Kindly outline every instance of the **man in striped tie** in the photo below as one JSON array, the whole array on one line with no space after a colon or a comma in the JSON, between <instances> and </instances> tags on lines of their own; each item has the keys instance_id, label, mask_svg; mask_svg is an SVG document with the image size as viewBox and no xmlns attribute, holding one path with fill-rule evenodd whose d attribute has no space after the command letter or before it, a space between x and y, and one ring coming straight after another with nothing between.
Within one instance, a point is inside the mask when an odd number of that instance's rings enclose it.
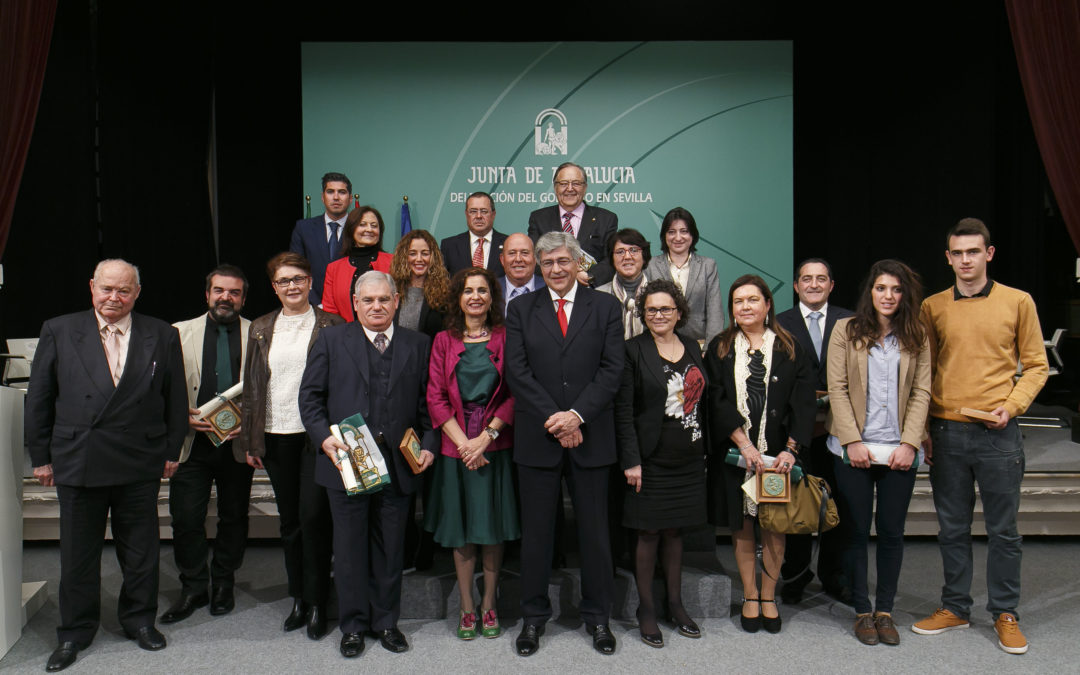
<instances>
[{"instance_id":1,"label":"man in striped tie","mask_svg":"<svg viewBox=\"0 0 1080 675\"><path fill-rule=\"evenodd\" d=\"M444 239L440 244L445 266L451 276L457 271L471 267L486 268L498 277L503 275L503 269L499 262L500 254L507 236L494 229L495 209L493 198L487 192L474 192L467 198L465 211L466 217L467 231Z\"/></svg>"}]
</instances>

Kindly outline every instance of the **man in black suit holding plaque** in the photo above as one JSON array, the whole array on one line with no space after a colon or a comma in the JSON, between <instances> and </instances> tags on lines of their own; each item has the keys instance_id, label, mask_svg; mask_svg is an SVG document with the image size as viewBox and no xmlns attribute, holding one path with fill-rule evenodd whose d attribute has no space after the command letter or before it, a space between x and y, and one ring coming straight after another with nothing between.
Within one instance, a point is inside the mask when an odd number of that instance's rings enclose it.
<instances>
[{"instance_id":1,"label":"man in black suit holding plaque","mask_svg":"<svg viewBox=\"0 0 1080 675\"><path fill-rule=\"evenodd\" d=\"M810 258L799 264L795 271L794 287L799 300L796 306L777 315L777 322L792 334L800 344L805 354L809 354L817 376L815 386L819 393L827 391L827 353L830 337L837 320L852 316L851 311L828 302L834 283L831 267L823 258ZM831 454L826 446L827 433L821 424L816 424L812 443L802 458L809 473L824 478L833 489L833 496L841 510L840 525L820 535L817 572L825 593L846 604L851 604L851 582L842 557L849 519L842 514L846 506L837 490ZM788 535L781 577L785 582L781 589L781 596L785 604L796 604L801 601L805 587L813 577L810 567L812 548L812 535Z\"/></svg>"},{"instance_id":2,"label":"man in black suit holding plaque","mask_svg":"<svg viewBox=\"0 0 1080 675\"><path fill-rule=\"evenodd\" d=\"M576 275L580 249L576 238L564 232L550 232L540 237L535 247L546 286L507 305L506 376L515 397L514 460L518 468L522 527L521 561L523 627L515 645L519 655L528 656L536 652L547 621L552 615L548 592L560 484L565 475L575 510L581 555L581 613L596 650L605 655L614 654L616 643L608 624L614 591L612 560L608 532L608 474L616 459L613 401L624 369L624 346L620 304L614 297L579 284Z\"/></svg>"},{"instance_id":3,"label":"man in black suit holding plaque","mask_svg":"<svg viewBox=\"0 0 1080 675\"><path fill-rule=\"evenodd\" d=\"M398 447L408 428L414 429L421 441L420 470L428 469L440 444L439 432L431 428L426 402L430 338L392 323L400 300L391 276L377 271L368 271L356 281L354 306L358 321L321 330L310 351L299 394L300 417L312 442L323 450L316 458L315 481L326 488L333 520L334 577L339 599L340 651L347 659L359 656L364 651L364 632L374 631L385 649L397 653L408 650L408 643L397 627L400 609L405 530L410 498L420 484ZM348 496L336 460L338 450L348 449L330 433L330 426L359 413L379 442L392 481L375 494Z\"/></svg>"},{"instance_id":4,"label":"man in black suit holding plaque","mask_svg":"<svg viewBox=\"0 0 1080 675\"><path fill-rule=\"evenodd\" d=\"M101 556L107 522L109 518L123 580L117 603L118 620L125 635L147 651L165 649L166 639L155 627L159 573L159 533L157 500L162 476L171 477L189 426L180 341L176 329L161 320L131 312L141 289L137 268L124 260L112 259L99 262L90 285L93 309L47 320L42 328L25 401L25 437L37 480L44 486L56 486L60 509L61 581L59 591L60 624L57 630L59 645L46 663L50 673L68 668L92 641L100 624Z\"/></svg>"}]
</instances>

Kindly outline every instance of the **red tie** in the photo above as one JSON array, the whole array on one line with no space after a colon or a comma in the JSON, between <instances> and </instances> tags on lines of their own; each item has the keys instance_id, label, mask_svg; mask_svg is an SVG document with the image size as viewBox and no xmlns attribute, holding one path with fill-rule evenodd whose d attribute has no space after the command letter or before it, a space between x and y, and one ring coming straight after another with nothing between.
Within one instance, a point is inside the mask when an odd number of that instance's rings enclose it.
<instances>
[{"instance_id":1,"label":"red tie","mask_svg":"<svg viewBox=\"0 0 1080 675\"><path fill-rule=\"evenodd\" d=\"M566 336L568 327L568 320L564 308L567 301L564 299L557 299L558 305L557 316L562 333L564 337Z\"/></svg>"},{"instance_id":2,"label":"red tie","mask_svg":"<svg viewBox=\"0 0 1080 675\"><path fill-rule=\"evenodd\" d=\"M573 228L571 224L571 220L573 216L573 212L566 212L563 216L563 231L573 236L574 234Z\"/></svg>"},{"instance_id":3,"label":"red tie","mask_svg":"<svg viewBox=\"0 0 1080 675\"><path fill-rule=\"evenodd\" d=\"M483 262L483 246L486 238L479 238L473 255L472 262L473 266L481 268L484 267Z\"/></svg>"}]
</instances>

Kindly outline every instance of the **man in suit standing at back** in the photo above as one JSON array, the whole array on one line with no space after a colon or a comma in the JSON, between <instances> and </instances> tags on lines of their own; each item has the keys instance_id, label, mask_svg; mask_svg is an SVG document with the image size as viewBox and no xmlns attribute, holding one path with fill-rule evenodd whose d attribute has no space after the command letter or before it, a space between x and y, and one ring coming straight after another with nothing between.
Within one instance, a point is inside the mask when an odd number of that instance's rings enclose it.
<instances>
[{"instance_id":1,"label":"man in suit standing at back","mask_svg":"<svg viewBox=\"0 0 1080 675\"><path fill-rule=\"evenodd\" d=\"M445 266L451 276L459 270L474 267L486 268L499 278L504 274L500 259L500 255L507 235L494 230L495 208L491 195L485 192L475 192L468 196L466 203L466 212L467 231L442 240L440 246Z\"/></svg>"},{"instance_id":2,"label":"man in suit standing at back","mask_svg":"<svg viewBox=\"0 0 1080 675\"><path fill-rule=\"evenodd\" d=\"M159 572L159 539L157 501L161 478L171 476L189 425L181 350L177 330L163 321L131 312L141 290L137 268L123 260L112 259L99 262L90 285L93 309L47 320L42 328L25 402L25 436L37 480L44 486L56 485L60 509L61 579L59 591L60 625L57 630L59 644L48 660L47 671L54 672L70 666L95 637L100 621L100 562L107 521L109 517L123 581L118 600L118 620L126 636L148 651L164 649L167 640L155 627Z\"/></svg>"},{"instance_id":3,"label":"man in suit standing at back","mask_svg":"<svg viewBox=\"0 0 1080 675\"><path fill-rule=\"evenodd\" d=\"M548 593L560 483L565 475L576 515L581 559L581 613L596 650L605 655L614 654L616 640L608 625L614 590L612 560L608 534L607 500L609 468L616 460L613 401L620 384L624 365L623 333L619 303L614 297L583 286L576 278L580 250L577 240L565 232L550 232L540 237L536 247L546 287L510 302L507 314L506 377L516 398L514 460L518 468L522 528L521 559L523 628L515 644L519 655L528 656L537 651L544 626L552 614Z\"/></svg>"},{"instance_id":4,"label":"man in suit standing at back","mask_svg":"<svg viewBox=\"0 0 1080 675\"><path fill-rule=\"evenodd\" d=\"M829 304L828 300L834 284L831 266L823 258L810 258L797 265L794 286L799 299L796 306L777 315L777 321L796 338L813 363L819 397L827 390L827 351L832 330L838 320L854 315L850 310ZM843 558L847 519L842 513L840 526L820 535L817 572L825 592L845 604L851 604L851 583ZM788 535L781 575L786 582L781 589L781 596L785 604L796 604L801 601L805 587L814 576L810 569L812 546L812 535ZM831 452L826 448L827 432L818 424L810 447L801 458L810 474L824 478L833 489L833 495L841 509L846 508L837 492Z\"/></svg>"},{"instance_id":5,"label":"man in suit standing at back","mask_svg":"<svg viewBox=\"0 0 1080 675\"><path fill-rule=\"evenodd\" d=\"M352 188L350 179L342 173L328 172L322 178L322 190L321 197L326 211L322 215L297 221L292 233L289 250L305 257L310 262L312 273L312 283L309 295L311 304L321 306L321 298L323 290L327 265L342 256L341 236L349 209Z\"/></svg>"},{"instance_id":6,"label":"man in suit standing at back","mask_svg":"<svg viewBox=\"0 0 1080 675\"><path fill-rule=\"evenodd\" d=\"M535 273L536 265L533 242L525 233L515 233L508 236L504 243L500 260L504 275L499 281L505 302L504 308L513 300L544 286L543 278Z\"/></svg>"},{"instance_id":7,"label":"man in suit standing at back","mask_svg":"<svg viewBox=\"0 0 1080 675\"><path fill-rule=\"evenodd\" d=\"M584 200L588 187L587 177L581 166L568 161L556 169L553 180L553 187L558 203L553 206L535 210L530 214L527 231L534 243L546 232L565 232L576 238L581 249L590 255L598 263L588 272L577 272L577 281L583 285L599 286L611 281L615 274L610 262L611 256L608 244L610 238L618 229L618 218L616 214L605 209L584 204Z\"/></svg>"}]
</instances>

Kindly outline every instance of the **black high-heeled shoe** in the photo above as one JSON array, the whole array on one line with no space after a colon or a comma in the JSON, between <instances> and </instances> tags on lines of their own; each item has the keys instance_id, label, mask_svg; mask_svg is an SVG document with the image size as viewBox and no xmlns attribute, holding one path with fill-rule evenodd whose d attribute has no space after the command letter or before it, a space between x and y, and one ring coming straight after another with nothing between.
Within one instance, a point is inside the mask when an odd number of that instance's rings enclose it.
<instances>
[{"instance_id":1,"label":"black high-heeled shoe","mask_svg":"<svg viewBox=\"0 0 1080 675\"><path fill-rule=\"evenodd\" d=\"M743 607L748 603L758 603L758 615L755 617L748 617L744 614L740 613L741 626L744 631L750 633L755 633L759 631L762 625L761 602L759 598L743 598Z\"/></svg>"},{"instance_id":2,"label":"black high-heeled shoe","mask_svg":"<svg viewBox=\"0 0 1080 675\"><path fill-rule=\"evenodd\" d=\"M764 629L771 634L775 634L780 632L782 627L782 620L777 606L777 617L766 617L763 612L763 608L760 608L760 604L768 603L776 605L775 600L760 599L759 606L760 615Z\"/></svg>"},{"instance_id":3,"label":"black high-heeled shoe","mask_svg":"<svg viewBox=\"0 0 1080 675\"><path fill-rule=\"evenodd\" d=\"M681 604L677 609L669 606L668 611L669 617L669 621L676 629L680 635L690 638L701 638L701 632L698 626L687 614ZM685 621L678 619L680 613L685 617Z\"/></svg>"},{"instance_id":4,"label":"black high-heeled shoe","mask_svg":"<svg viewBox=\"0 0 1080 675\"><path fill-rule=\"evenodd\" d=\"M664 644L662 633L660 633L658 629L656 633L646 633L641 619L642 611L640 606L636 611L636 616L639 623L639 631L641 639L645 644L655 648L662 648Z\"/></svg>"}]
</instances>

